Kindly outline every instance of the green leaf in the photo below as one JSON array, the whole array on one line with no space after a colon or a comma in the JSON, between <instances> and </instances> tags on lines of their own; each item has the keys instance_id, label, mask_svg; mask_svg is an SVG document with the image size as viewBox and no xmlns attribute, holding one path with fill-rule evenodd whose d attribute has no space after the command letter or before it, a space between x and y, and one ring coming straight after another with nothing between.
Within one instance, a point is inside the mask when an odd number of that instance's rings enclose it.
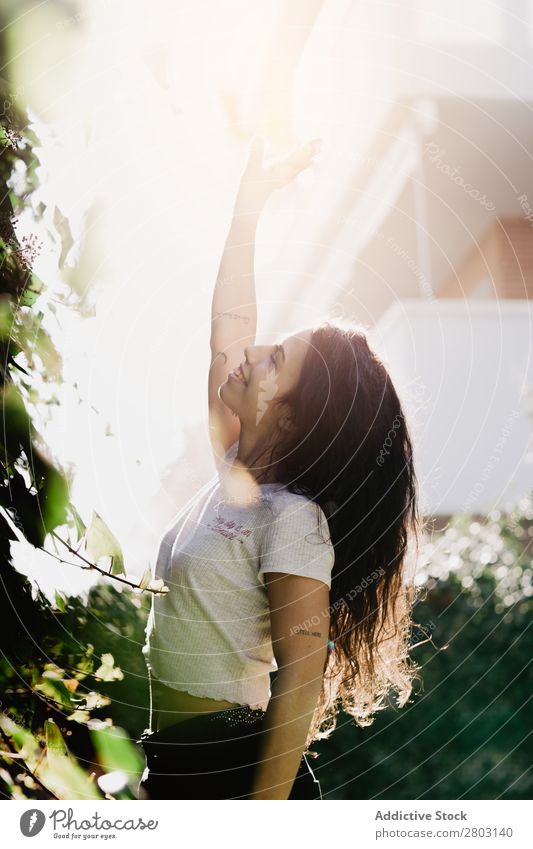
<instances>
[{"instance_id":1,"label":"green leaf","mask_svg":"<svg viewBox=\"0 0 533 849\"><path fill-rule=\"evenodd\" d=\"M50 464L46 464L44 487L39 492L41 507L43 524L47 531L51 531L58 526L62 525L67 521L66 508L69 497L69 492L68 483L62 473Z\"/></svg>"},{"instance_id":2,"label":"green leaf","mask_svg":"<svg viewBox=\"0 0 533 849\"><path fill-rule=\"evenodd\" d=\"M57 591L55 593L55 604L56 608L62 612L66 612L66 604L64 599L61 594Z\"/></svg>"},{"instance_id":3,"label":"green leaf","mask_svg":"<svg viewBox=\"0 0 533 849\"><path fill-rule=\"evenodd\" d=\"M60 704L69 710L73 710L73 704L71 698L71 693L61 680L55 680L52 678L43 678L41 682L34 687L35 690L42 693Z\"/></svg>"},{"instance_id":4,"label":"green leaf","mask_svg":"<svg viewBox=\"0 0 533 849\"><path fill-rule=\"evenodd\" d=\"M8 194L9 199L12 206L13 212L24 206L23 200L11 189Z\"/></svg>"},{"instance_id":5,"label":"green leaf","mask_svg":"<svg viewBox=\"0 0 533 849\"><path fill-rule=\"evenodd\" d=\"M70 227L69 221L62 213L57 206L55 206L53 216L53 222L55 227L61 238L61 254L58 261L58 267L62 269L68 254L74 243Z\"/></svg>"},{"instance_id":6,"label":"green leaf","mask_svg":"<svg viewBox=\"0 0 533 849\"><path fill-rule=\"evenodd\" d=\"M113 575L125 574L124 561L121 546L104 521L94 509L91 522L85 534L85 548L88 555L95 563L102 557L112 557L112 564L110 574Z\"/></svg>"},{"instance_id":7,"label":"green leaf","mask_svg":"<svg viewBox=\"0 0 533 849\"><path fill-rule=\"evenodd\" d=\"M34 341L35 349L43 364L47 376L57 382L62 378L62 358L53 342L49 333L40 326L34 334Z\"/></svg>"},{"instance_id":8,"label":"green leaf","mask_svg":"<svg viewBox=\"0 0 533 849\"><path fill-rule=\"evenodd\" d=\"M0 338L3 340L11 338L13 332L14 312L14 306L10 296L4 293L0 297ZM10 353L14 356L13 350L14 346L11 340L9 345Z\"/></svg>"},{"instance_id":9,"label":"green leaf","mask_svg":"<svg viewBox=\"0 0 533 849\"><path fill-rule=\"evenodd\" d=\"M94 661L92 657L94 650L94 646L89 643L85 651L85 656L80 659L77 664L78 670L82 670L82 674L78 672L77 676L80 680L86 677L86 675L92 673L94 668Z\"/></svg>"},{"instance_id":10,"label":"green leaf","mask_svg":"<svg viewBox=\"0 0 533 849\"><path fill-rule=\"evenodd\" d=\"M0 713L0 727L2 731L13 743L14 749L21 754L31 770L33 765L38 759L42 752L37 740L28 730L17 724L5 714Z\"/></svg>"},{"instance_id":11,"label":"green leaf","mask_svg":"<svg viewBox=\"0 0 533 849\"><path fill-rule=\"evenodd\" d=\"M152 579L152 570L150 564L143 574L139 583L139 589L145 589L149 585Z\"/></svg>"},{"instance_id":12,"label":"green leaf","mask_svg":"<svg viewBox=\"0 0 533 849\"><path fill-rule=\"evenodd\" d=\"M41 141L35 131L26 126L24 129L24 133L27 139L36 147L41 147Z\"/></svg>"},{"instance_id":13,"label":"green leaf","mask_svg":"<svg viewBox=\"0 0 533 849\"><path fill-rule=\"evenodd\" d=\"M67 508L70 513L75 524L76 530L78 535L78 539L81 539L85 533L87 529L86 525L81 518L77 510L72 502L68 502Z\"/></svg>"},{"instance_id":14,"label":"green leaf","mask_svg":"<svg viewBox=\"0 0 533 849\"><path fill-rule=\"evenodd\" d=\"M30 281L28 286L24 290L20 297L19 302L20 306L32 306L40 295L46 288L43 282L36 274L32 273L30 277Z\"/></svg>"},{"instance_id":15,"label":"green leaf","mask_svg":"<svg viewBox=\"0 0 533 849\"><path fill-rule=\"evenodd\" d=\"M29 444L32 426L30 417L25 407L24 402L17 388L14 384L9 384L4 387L0 400L2 409L3 429L3 440L9 453L13 452L15 458L19 456L19 445L25 446Z\"/></svg>"},{"instance_id":16,"label":"green leaf","mask_svg":"<svg viewBox=\"0 0 533 849\"><path fill-rule=\"evenodd\" d=\"M144 760L123 729L116 727L110 727L105 729L91 731L91 737L101 766L108 772L120 770L128 774L132 778L136 778L144 770Z\"/></svg>"},{"instance_id":17,"label":"green leaf","mask_svg":"<svg viewBox=\"0 0 533 849\"><path fill-rule=\"evenodd\" d=\"M45 725L47 752L43 769L39 771L39 777L43 784L61 799L99 799L103 798L95 785L89 778L69 751L58 727L53 720L46 720Z\"/></svg>"}]
</instances>

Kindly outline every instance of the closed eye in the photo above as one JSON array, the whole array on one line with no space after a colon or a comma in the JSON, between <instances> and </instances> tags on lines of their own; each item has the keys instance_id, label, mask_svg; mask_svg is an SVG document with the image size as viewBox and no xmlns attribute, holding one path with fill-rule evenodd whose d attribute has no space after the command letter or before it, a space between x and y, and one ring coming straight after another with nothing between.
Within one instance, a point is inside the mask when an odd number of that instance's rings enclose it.
<instances>
[{"instance_id":1,"label":"closed eye","mask_svg":"<svg viewBox=\"0 0 533 849\"><path fill-rule=\"evenodd\" d=\"M270 357L270 359L277 372L278 370L278 366L276 361L276 357L278 353L280 353L281 346L279 345L278 345L276 350Z\"/></svg>"}]
</instances>

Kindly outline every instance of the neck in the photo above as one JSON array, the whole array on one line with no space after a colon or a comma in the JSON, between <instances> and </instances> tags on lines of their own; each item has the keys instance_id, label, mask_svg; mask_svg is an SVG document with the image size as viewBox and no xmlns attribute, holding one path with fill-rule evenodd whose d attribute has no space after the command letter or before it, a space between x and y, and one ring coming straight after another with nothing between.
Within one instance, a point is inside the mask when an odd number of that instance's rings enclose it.
<instances>
[{"instance_id":1,"label":"neck","mask_svg":"<svg viewBox=\"0 0 533 849\"><path fill-rule=\"evenodd\" d=\"M268 466L268 461L272 446L268 439L268 435L261 433L250 433L241 423L241 431L239 439L238 450L234 461L239 466L245 468L249 475L256 480L261 476L261 483L267 483L276 482L272 479L274 470ZM253 463L253 468L250 468L249 463Z\"/></svg>"}]
</instances>

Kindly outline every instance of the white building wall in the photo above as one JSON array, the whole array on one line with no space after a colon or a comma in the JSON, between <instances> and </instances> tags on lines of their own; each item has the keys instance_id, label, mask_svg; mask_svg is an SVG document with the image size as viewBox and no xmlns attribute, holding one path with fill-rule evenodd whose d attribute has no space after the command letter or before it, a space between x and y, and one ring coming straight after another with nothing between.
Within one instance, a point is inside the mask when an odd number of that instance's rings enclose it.
<instances>
[{"instance_id":1,"label":"white building wall","mask_svg":"<svg viewBox=\"0 0 533 849\"><path fill-rule=\"evenodd\" d=\"M529 301L433 300L404 299L396 302L369 334L376 349L384 359L403 402L411 428L424 512L433 515L461 512L485 513L496 508L503 509L533 487L533 399L532 316Z\"/></svg>"}]
</instances>

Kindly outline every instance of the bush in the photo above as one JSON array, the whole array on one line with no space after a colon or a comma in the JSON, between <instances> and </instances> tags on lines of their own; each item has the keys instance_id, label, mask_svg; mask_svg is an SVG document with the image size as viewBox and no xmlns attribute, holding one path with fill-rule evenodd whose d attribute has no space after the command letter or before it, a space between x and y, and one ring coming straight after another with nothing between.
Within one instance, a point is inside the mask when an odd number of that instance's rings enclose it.
<instances>
[{"instance_id":1,"label":"bush","mask_svg":"<svg viewBox=\"0 0 533 849\"><path fill-rule=\"evenodd\" d=\"M533 533L533 504L528 496L509 514L492 513L483 524L465 516L454 518L445 532L426 540L422 548L420 565L427 592L415 609L415 618L420 618L420 629L413 632L413 646L429 634L431 641L412 649L412 656L421 666L422 685L413 695L409 705L399 712L392 704L378 715L372 727L360 730L345 713L338 717L338 727L331 739L313 747L321 754L312 764L326 798L379 799L530 799L533 783L530 771L531 749L529 742L531 685L529 628L531 624L532 575L530 546Z\"/></svg>"}]
</instances>

